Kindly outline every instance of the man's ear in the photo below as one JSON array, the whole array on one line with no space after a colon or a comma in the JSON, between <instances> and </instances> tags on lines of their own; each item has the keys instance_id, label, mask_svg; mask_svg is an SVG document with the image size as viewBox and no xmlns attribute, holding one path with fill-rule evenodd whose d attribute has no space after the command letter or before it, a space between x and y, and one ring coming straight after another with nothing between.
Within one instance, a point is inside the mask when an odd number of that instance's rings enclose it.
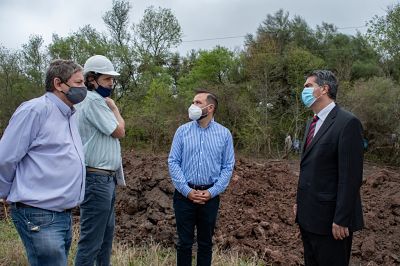
<instances>
[{"instance_id":1,"label":"man's ear","mask_svg":"<svg viewBox=\"0 0 400 266\"><path fill-rule=\"evenodd\" d=\"M56 90L61 91L62 91L62 89L61 84L63 83L60 78L56 77L53 79L53 85Z\"/></svg>"},{"instance_id":2,"label":"man's ear","mask_svg":"<svg viewBox=\"0 0 400 266\"><path fill-rule=\"evenodd\" d=\"M214 114L215 110L215 105L214 104L210 104L209 107L212 108L212 111Z\"/></svg>"}]
</instances>

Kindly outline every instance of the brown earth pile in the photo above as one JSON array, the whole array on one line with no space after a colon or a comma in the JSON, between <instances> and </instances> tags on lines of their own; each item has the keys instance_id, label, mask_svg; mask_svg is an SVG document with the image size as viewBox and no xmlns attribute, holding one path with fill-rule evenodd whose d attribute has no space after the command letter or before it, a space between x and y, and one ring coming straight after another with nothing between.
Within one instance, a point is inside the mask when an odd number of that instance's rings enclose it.
<instances>
[{"instance_id":1,"label":"brown earth pile","mask_svg":"<svg viewBox=\"0 0 400 266\"><path fill-rule=\"evenodd\" d=\"M258 256L270 263L285 265L295 265L302 264L302 244L298 235L299 231L295 223L292 209L295 199L299 165L298 161L274 160L256 161L248 159L238 159L230 185L221 198L221 204L215 236L215 242L220 248L233 250L249 256ZM168 172L166 155L127 155L123 158L128 187L118 190L117 211L117 225L116 236L119 242L131 244L147 244L154 242L173 247L175 240L175 223L172 205L173 188ZM399 169L379 167L366 163L362 191L366 227L363 231L356 233L354 238L352 263L366 265L395 265L400 263L400 176Z\"/></svg>"},{"instance_id":2,"label":"brown earth pile","mask_svg":"<svg viewBox=\"0 0 400 266\"><path fill-rule=\"evenodd\" d=\"M243 158L237 160L233 177L227 190L221 197L221 203L214 242L222 249L234 250L246 256L257 256L274 265L302 265L302 244L298 235L299 231L295 223L292 209L295 199L299 165L299 161L275 160L252 160ZM130 245L144 245L156 243L172 247L176 240L175 221L172 206L172 195L174 190L168 172L167 155L133 154L127 153L124 157L124 165L127 187L118 189L116 208L117 218L116 241ZM374 166L366 162L362 192L366 229L355 234L353 242L352 265L400 265L400 169ZM0 212L0 218L4 215Z\"/></svg>"}]
</instances>

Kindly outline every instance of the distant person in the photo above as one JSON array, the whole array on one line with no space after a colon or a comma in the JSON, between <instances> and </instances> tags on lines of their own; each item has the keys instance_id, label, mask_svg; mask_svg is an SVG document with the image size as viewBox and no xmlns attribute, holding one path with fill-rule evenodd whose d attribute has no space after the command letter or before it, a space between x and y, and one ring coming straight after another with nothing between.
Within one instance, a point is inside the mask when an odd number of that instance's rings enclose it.
<instances>
[{"instance_id":1,"label":"distant person","mask_svg":"<svg viewBox=\"0 0 400 266\"><path fill-rule=\"evenodd\" d=\"M84 197L85 185L84 180L85 170L83 149L75 119L75 110L73 105L82 101L87 93L82 72L82 67L70 60L53 60L47 70L45 86L47 92L42 96L22 103L14 113L0 141L0 198L7 198L7 202L11 205L11 217L25 247L29 264L33 266L56 265L67 265L67 259L72 239L72 222L71 209L80 204Z\"/></svg>"},{"instance_id":2,"label":"distant person","mask_svg":"<svg viewBox=\"0 0 400 266\"><path fill-rule=\"evenodd\" d=\"M194 233L196 227L198 248L197 255L197 266L211 265L212 257L212 238L216 222L219 205L219 196L228 186L234 168L234 153L232 136L229 130L215 121L214 116L218 107L218 101L215 95L205 90L198 90L188 111L191 121L179 127L175 134L168 159L169 170L175 190L173 201L178 236L177 251L177 266L192 266L192 246L194 242Z\"/></svg>"},{"instance_id":3,"label":"distant person","mask_svg":"<svg viewBox=\"0 0 400 266\"><path fill-rule=\"evenodd\" d=\"M285 152L286 156L290 153L292 146L292 140L290 134L287 134L286 138L285 139Z\"/></svg>"},{"instance_id":4,"label":"distant person","mask_svg":"<svg viewBox=\"0 0 400 266\"><path fill-rule=\"evenodd\" d=\"M368 150L368 146L369 142L367 138L363 138L363 147L366 152Z\"/></svg>"},{"instance_id":5,"label":"distant person","mask_svg":"<svg viewBox=\"0 0 400 266\"><path fill-rule=\"evenodd\" d=\"M299 153L300 149L300 142L298 138L295 138L293 142L293 149L295 153Z\"/></svg>"},{"instance_id":6,"label":"distant person","mask_svg":"<svg viewBox=\"0 0 400 266\"><path fill-rule=\"evenodd\" d=\"M114 78L120 75L114 69L113 65L109 59L101 55L95 55L86 60L84 67L85 83L89 90L86 99L77 106L79 132L84 146L86 170L86 185L85 198L80 207L80 236L77 253L75 260L75 265L93 265L95 261L97 265L110 265L112 246L115 224L115 191L117 180L122 173L122 166L121 149L119 139L125 137L125 123L115 103L110 97L114 83Z\"/></svg>"},{"instance_id":7,"label":"distant person","mask_svg":"<svg viewBox=\"0 0 400 266\"><path fill-rule=\"evenodd\" d=\"M363 130L360 121L351 113L344 110L335 103L338 86L336 78L332 72L325 70L317 70L308 75L302 94L303 103L313 111L314 117L307 124L301 158L300 171L297 194L297 205L294 209L296 214L296 221L299 225L304 248L305 265L348 265L350 260L353 232L363 228L363 218L360 193L360 187L362 183L363 169Z\"/></svg>"}]
</instances>

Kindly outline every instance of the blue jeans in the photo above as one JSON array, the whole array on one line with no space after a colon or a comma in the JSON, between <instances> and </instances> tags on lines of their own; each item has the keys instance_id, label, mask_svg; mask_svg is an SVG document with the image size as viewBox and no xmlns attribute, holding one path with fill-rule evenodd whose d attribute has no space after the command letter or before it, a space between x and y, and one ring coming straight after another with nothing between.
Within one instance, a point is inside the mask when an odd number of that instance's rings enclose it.
<instances>
[{"instance_id":1,"label":"blue jeans","mask_svg":"<svg viewBox=\"0 0 400 266\"><path fill-rule=\"evenodd\" d=\"M31 266L43 266L47 265L56 266L60 265L64 266L67 265L67 259L72 239L72 234L71 229L72 225L71 212L57 212L36 208L16 207L14 203L11 206L11 216L15 226L25 247L28 259Z\"/></svg>"},{"instance_id":2,"label":"blue jeans","mask_svg":"<svg viewBox=\"0 0 400 266\"><path fill-rule=\"evenodd\" d=\"M197 242L198 246L197 257L197 266L210 266L212 259L212 238L216 222L220 199L219 196L212 198L203 205L194 203L184 196L175 190L173 201L173 205L175 213L176 223L178 236L177 251L177 266L192 266L192 248L194 241L194 231L197 227Z\"/></svg>"},{"instance_id":3,"label":"blue jeans","mask_svg":"<svg viewBox=\"0 0 400 266\"><path fill-rule=\"evenodd\" d=\"M112 175L107 175L91 173L87 173L86 180L85 196L84 200L80 206L80 238L78 244L78 249L75 261L75 265L88 265L93 266L94 262L98 265L110 265L112 246L115 224L115 177Z\"/></svg>"}]
</instances>

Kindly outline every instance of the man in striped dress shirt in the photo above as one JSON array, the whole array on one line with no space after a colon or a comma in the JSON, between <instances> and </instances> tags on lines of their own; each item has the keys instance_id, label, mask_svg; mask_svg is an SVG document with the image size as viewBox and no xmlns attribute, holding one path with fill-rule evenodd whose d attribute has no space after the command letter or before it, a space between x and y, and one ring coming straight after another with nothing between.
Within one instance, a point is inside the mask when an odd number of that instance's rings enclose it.
<instances>
[{"instance_id":1,"label":"man in striped dress shirt","mask_svg":"<svg viewBox=\"0 0 400 266\"><path fill-rule=\"evenodd\" d=\"M74 265L93 265L95 260L97 265L110 265L110 261L115 224L115 192L117 173L121 165L121 151L119 139L125 136L125 123L115 103L110 97L115 77L120 75L115 70L110 60L102 55L96 55L89 58L84 66L85 83L89 90L85 101L77 105L78 123L84 149L86 169L86 187L84 200L80 207L80 238L78 244L78 249Z\"/></svg>"},{"instance_id":2,"label":"man in striped dress shirt","mask_svg":"<svg viewBox=\"0 0 400 266\"><path fill-rule=\"evenodd\" d=\"M205 90L197 90L192 104L188 110L191 121L179 127L175 134L168 160L169 170L175 190L173 202L175 213L178 237L177 250L177 265L182 266L191 265L192 257L192 247L194 240L194 232L196 227L198 248L197 257L197 265L211 265L212 255L212 238L216 222L219 205L219 196L228 186L233 170L235 159L231 132L225 127L214 121L214 115L217 111L218 101L215 95Z\"/></svg>"}]
</instances>

